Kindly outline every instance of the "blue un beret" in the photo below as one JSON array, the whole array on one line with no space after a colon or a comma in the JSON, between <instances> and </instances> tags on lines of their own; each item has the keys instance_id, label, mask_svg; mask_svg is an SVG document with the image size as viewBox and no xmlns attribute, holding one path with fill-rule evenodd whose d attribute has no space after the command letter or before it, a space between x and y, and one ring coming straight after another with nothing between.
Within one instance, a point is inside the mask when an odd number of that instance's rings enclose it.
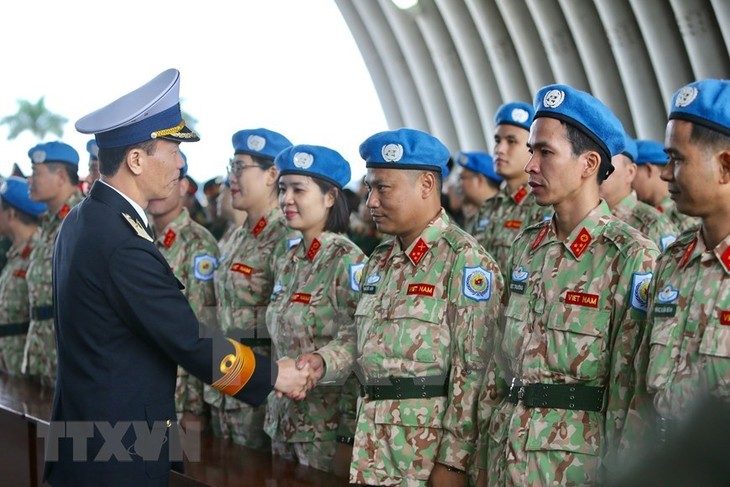
<instances>
[{"instance_id":1,"label":"blue un beret","mask_svg":"<svg viewBox=\"0 0 730 487\"><path fill-rule=\"evenodd\" d=\"M89 154L90 158L91 159L98 159L98 155L99 149L98 145L95 139L91 139L87 142L86 149Z\"/></svg>"},{"instance_id":2,"label":"blue un beret","mask_svg":"<svg viewBox=\"0 0 730 487\"><path fill-rule=\"evenodd\" d=\"M285 149L276 156L275 163L280 175L291 174L299 174L318 178L329 182L341 189L350 182L351 176L350 164L336 151L323 146L305 145L296 145Z\"/></svg>"},{"instance_id":3,"label":"blue un beret","mask_svg":"<svg viewBox=\"0 0 730 487\"><path fill-rule=\"evenodd\" d=\"M450 156L448 148L435 137L425 132L408 128L402 128L397 130L377 133L366 139L359 147L360 156L365 160L367 168L410 169L440 172L444 179L448 174L448 163Z\"/></svg>"},{"instance_id":4,"label":"blue un beret","mask_svg":"<svg viewBox=\"0 0 730 487\"><path fill-rule=\"evenodd\" d=\"M46 163L66 163L78 166L79 160L79 154L74 148L60 141L41 143L35 146L28 151L28 155L33 164Z\"/></svg>"},{"instance_id":5,"label":"blue un beret","mask_svg":"<svg viewBox=\"0 0 730 487\"><path fill-rule=\"evenodd\" d=\"M638 152L637 145L633 138L632 138L627 134L625 134L624 144L624 148L622 154L629 158L633 162L637 162Z\"/></svg>"},{"instance_id":6,"label":"blue un beret","mask_svg":"<svg viewBox=\"0 0 730 487\"><path fill-rule=\"evenodd\" d=\"M513 102L509 103L506 103L500 106L495 115L495 125L507 124L519 127L529 131L534 117L534 109L530 104L522 102Z\"/></svg>"},{"instance_id":7,"label":"blue un beret","mask_svg":"<svg viewBox=\"0 0 730 487\"><path fill-rule=\"evenodd\" d=\"M504 179L495 172L494 163L492 156L485 152L459 152L456 157L456 162L461 166L472 171L483 175L489 179L499 183Z\"/></svg>"},{"instance_id":8,"label":"blue un beret","mask_svg":"<svg viewBox=\"0 0 730 487\"><path fill-rule=\"evenodd\" d=\"M670 159L664 150L663 144L650 140L636 140L637 152L637 157L634 161L638 164L652 163L653 164L666 165Z\"/></svg>"},{"instance_id":9,"label":"blue un beret","mask_svg":"<svg viewBox=\"0 0 730 487\"><path fill-rule=\"evenodd\" d=\"M47 207L45 203L34 201L30 199L28 182L23 178L13 176L6 178L0 187L0 197L4 202L20 211L30 215L36 217L47 211Z\"/></svg>"},{"instance_id":10,"label":"blue un beret","mask_svg":"<svg viewBox=\"0 0 730 487\"><path fill-rule=\"evenodd\" d=\"M235 133L232 138L233 146L236 154L246 154L269 159L273 161L276 157L278 153L287 148L293 145L286 137L279 133L263 128L251 129L241 130Z\"/></svg>"},{"instance_id":11,"label":"blue un beret","mask_svg":"<svg viewBox=\"0 0 730 487\"><path fill-rule=\"evenodd\" d=\"M566 85L555 84L543 87L537 93L535 99L535 118L544 117L557 119L569 124L581 131L597 144L599 148L603 153L604 159L609 165L612 157L622 152L624 148L624 129L622 123L608 107L592 95ZM611 165L608 175L614 169Z\"/></svg>"},{"instance_id":12,"label":"blue un beret","mask_svg":"<svg viewBox=\"0 0 730 487\"><path fill-rule=\"evenodd\" d=\"M668 118L684 120L710 128L725 135L730 137L730 80L705 79L688 84L677 91L673 96Z\"/></svg>"},{"instance_id":13,"label":"blue un beret","mask_svg":"<svg viewBox=\"0 0 730 487\"><path fill-rule=\"evenodd\" d=\"M168 69L160 74L144 85L125 95L111 103L79 119L75 125L77 131L87 134L94 134L99 148L110 148L123 147L158 138L162 138L180 142L194 142L199 140L198 135L189 129L182 118L179 100L180 72L176 69Z\"/></svg>"}]
</instances>

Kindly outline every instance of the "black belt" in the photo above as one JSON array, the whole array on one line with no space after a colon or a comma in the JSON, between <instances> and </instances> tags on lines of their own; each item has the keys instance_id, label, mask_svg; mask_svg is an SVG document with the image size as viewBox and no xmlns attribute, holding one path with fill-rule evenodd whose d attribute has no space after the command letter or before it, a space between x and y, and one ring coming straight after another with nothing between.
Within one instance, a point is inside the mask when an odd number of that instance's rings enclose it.
<instances>
[{"instance_id":1,"label":"black belt","mask_svg":"<svg viewBox=\"0 0 730 487\"><path fill-rule=\"evenodd\" d=\"M42 320L53 319L54 315L54 309L52 305L48 305L46 306L42 306L32 307L30 311L31 319L34 320L40 321Z\"/></svg>"},{"instance_id":2,"label":"black belt","mask_svg":"<svg viewBox=\"0 0 730 487\"><path fill-rule=\"evenodd\" d=\"M0 337L2 337L27 334L29 327L29 322L23 322L21 323L12 323L4 324L0 325Z\"/></svg>"},{"instance_id":3,"label":"black belt","mask_svg":"<svg viewBox=\"0 0 730 487\"><path fill-rule=\"evenodd\" d=\"M391 384L373 385L360 384L360 395L363 397L367 396L371 400L394 400L424 398L441 397L448 396L448 383L433 384L434 377L427 377L415 378L409 377L405 378L389 377Z\"/></svg>"},{"instance_id":4,"label":"black belt","mask_svg":"<svg viewBox=\"0 0 730 487\"><path fill-rule=\"evenodd\" d=\"M508 401L515 404L521 401L526 408L534 407L558 409L593 411L602 411L605 387L586 386L577 384L554 384L532 383L524 384L517 379L513 379L509 390Z\"/></svg>"}]
</instances>

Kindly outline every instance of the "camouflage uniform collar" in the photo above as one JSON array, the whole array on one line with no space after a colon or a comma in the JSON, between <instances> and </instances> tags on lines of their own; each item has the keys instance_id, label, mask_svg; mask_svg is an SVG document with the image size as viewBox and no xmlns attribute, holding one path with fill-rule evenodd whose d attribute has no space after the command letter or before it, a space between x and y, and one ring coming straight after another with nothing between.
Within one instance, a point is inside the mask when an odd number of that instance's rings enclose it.
<instances>
[{"instance_id":1,"label":"camouflage uniform collar","mask_svg":"<svg viewBox=\"0 0 730 487\"><path fill-rule=\"evenodd\" d=\"M663 213L667 213L671 211L671 210L674 206L674 202L673 201L669 195L667 195L659 204L657 207L658 210Z\"/></svg>"},{"instance_id":2,"label":"camouflage uniform collar","mask_svg":"<svg viewBox=\"0 0 730 487\"><path fill-rule=\"evenodd\" d=\"M689 244L682 259L683 263L680 267L684 267L694 260L700 258L702 263L708 262L716 258L724 270L726 274L730 275L730 235L726 236L719 244L712 249L708 249L701 234L701 228L696 231L696 236Z\"/></svg>"},{"instance_id":3,"label":"camouflage uniform collar","mask_svg":"<svg viewBox=\"0 0 730 487\"><path fill-rule=\"evenodd\" d=\"M504 188L505 194L512 202L519 206L524 203L525 200L530 193L530 190L527 184L522 185L514 192L510 192L509 187L505 184Z\"/></svg>"},{"instance_id":4,"label":"camouflage uniform collar","mask_svg":"<svg viewBox=\"0 0 730 487\"><path fill-rule=\"evenodd\" d=\"M177 236L181 233L181 229L186 226L190 220L189 212L187 208L183 207L179 215L168 224L159 235L156 236L156 242L163 245L168 248L170 248L174 242Z\"/></svg>"},{"instance_id":5,"label":"camouflage uniform collar","mask_svg":"<svg viewBox=\"0 0 730 487\"><path fill-rule=\"evenodd\" d=\"M627 209L632 212L637 207L638 203L638 199L634 191L632 191L618 203L617 207L622 207Z\"/></svg>"},{"instance_id":6,"label":"camouflage uniform collar","mask_svg":"<svg viewBox=\"0 0 730 487\"><path fill-rule=\"evenodd\" d=\"M606 223L611 216L611 212L605 200L601 200L598 206L589 212L583 220L576 226L568 237L563 241L558 241L555 225L555 214L538 235L532 251L542 245L558 242L566 247L570 254L572 254L576 260L580 260L587 252L586 251L590 245L603 231Z\"/></svg>"},{"instance_id":7,"label":"camouflage uniform collar","mask_svg":"<svg viewBox=\"0 0 730 487\"><path fill-rule=\"evenodd\" d=\"M449 226L450 220L442 207L438 215L425 227L421 233L403 252L413 265L416 266L422 261L425 255L442 234ZM400 246L398 239L395 239L394 244ZM396 252L391 252L391 256Z\"/></svg>"},{"instance_id":8,"label":"camouflage uniform collar","mask_svg":"<svg viewBox=\"0 0 730 487\"><path fill-rule=\"evenodd\" d=\"M42 218L40 226L46 228L53 228L57 225L60 224L70 211L70 210L84 199L84 197L80 190L77 187L69 196L59 210L53 214L46 212Z\"/></svg>"},{"instance_id":9,"label":"camouflage uniform collar","mask_svg":"<svg viewBox=\"0 0 730 487\"><path fill-rule=\"evenodd\" d=\"M335 238L336 234L327 231L323 232L315 238L309 248L305 248L304 241L303 239L297 246L294 252L292 252L292 261L298 261L307 260L312 262L319 256L323 255L322 249L327 247L329 243Z\"/></svg>"},{"instance_id":10,"label":"camouflage uniform collar","mask_svg":"<svg viewBox=\"0 0 730 487\"><path fill-rule=\"evenodd\" d=\"M274 225L271 225L278 220L283 220L283 213L279 207L274 207L256 222L248 222L244 223L247 232L257 238L261 238L267 235L271 230Z\"/></svg>"}]
</instances>

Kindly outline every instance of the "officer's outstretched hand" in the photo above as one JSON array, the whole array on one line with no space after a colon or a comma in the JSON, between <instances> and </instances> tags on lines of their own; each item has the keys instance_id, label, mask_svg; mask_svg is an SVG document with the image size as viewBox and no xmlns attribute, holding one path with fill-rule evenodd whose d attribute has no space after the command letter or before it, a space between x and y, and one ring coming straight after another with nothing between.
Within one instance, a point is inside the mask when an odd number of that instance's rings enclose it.
<instances>
[{"instance_id":1,"label":"officer's outstretched hand","mask_svg":"<svg viewBox=\"0 0 730 487\"><path fill-rule=\"evenodd\" d=\"M304 369L307 364L310 370L310 374L307 386L307 391L311 390L322 377L325 371L325 364L323 359L318 353L306 353L299 356L296 361L297 368Z\"/></svg>"},{"instance_id":2,"label":"officer's outstretched hand","mask_svg":"<svg viewBox=\"0 0 730 487\"><path fill-rule=\"evenodd\" d=\"M285 396L294 400L300 400L306 398L307 385L310 374L310 370L309 366L298 368L294 360L286 357L277 361L279 370L275 385L274 387L277 393L277 397Z\"/></svg>"}]
</instances>

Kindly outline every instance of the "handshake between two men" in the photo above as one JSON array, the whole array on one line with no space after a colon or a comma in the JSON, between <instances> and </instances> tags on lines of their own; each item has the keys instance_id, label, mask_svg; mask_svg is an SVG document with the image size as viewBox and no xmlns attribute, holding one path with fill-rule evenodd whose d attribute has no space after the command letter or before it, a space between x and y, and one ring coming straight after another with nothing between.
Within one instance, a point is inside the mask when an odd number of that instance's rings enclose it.
<instances>
[{"instance_id":1,"label":"handshake between two men","mask_svg":"<svg viewBox=\"0 0 730 487\"><path fill-rule=\"evenodd\" d=\"M321 356L315 353L304 353L295 360L287 357L281 359L277 361L279 371L274 388L278 397L284 396L293 400L301 400L305 398L308 391L314 387L324 374L325 366L324 362Z\"/></svg>"}]
</instances>

